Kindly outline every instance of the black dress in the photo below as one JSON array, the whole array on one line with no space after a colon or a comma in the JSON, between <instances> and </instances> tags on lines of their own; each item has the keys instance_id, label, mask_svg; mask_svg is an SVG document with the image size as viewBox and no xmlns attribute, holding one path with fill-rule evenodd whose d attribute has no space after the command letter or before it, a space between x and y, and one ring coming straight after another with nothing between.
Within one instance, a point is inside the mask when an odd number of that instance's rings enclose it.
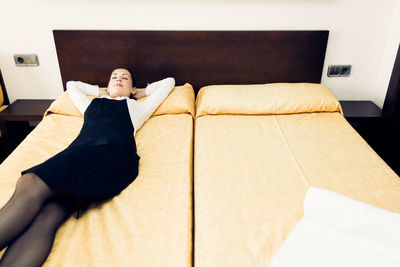
<instances>
[{"instance_id":1,"label":"black dress","mask_svg":"<svg viewBox=\"0 0 400 267\"><path fill-rule=\"evenodd\" d=\"M130 118L126 99L116 100L105 98L94 98L84 113L84 122L81 131L74 141L65 149L42 163L21 172L23 174L30 172L34 173L42 179L50 188L68 193L75 197L78 211L77 218L79 217L81 205L87 205L92 202L110 198L118 194L131 183L135 180L138 174L139 157L137 153L136 143L134 137L134 127Z\"/></svg>"}]
</instances>

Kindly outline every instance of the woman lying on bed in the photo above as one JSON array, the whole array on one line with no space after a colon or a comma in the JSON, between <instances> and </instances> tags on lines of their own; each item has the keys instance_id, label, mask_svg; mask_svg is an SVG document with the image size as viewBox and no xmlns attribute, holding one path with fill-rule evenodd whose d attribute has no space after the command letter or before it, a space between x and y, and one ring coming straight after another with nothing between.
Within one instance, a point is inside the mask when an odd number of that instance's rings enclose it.
<instances>
[{"instance_id":1,"label":"woman lying on bed","mask_svg":"<svg viewBox=\"0 0 400 267\"><path fill-rule=\"evenodd\" d=\"M18 179L15 190L11 198L0 211L0 251L8 246L0 262L0 266L40 266L46 259L51 249L56 231L63 222L77 209L77 219L82 206L86 206L92 202L112 198L134 181L138 174L139 157L137 153L135 138L136 132L171 92L175 85L175 79L170 77L147 85L146 89L142 91L136 91L134 75L128 70L122 68L113 70L106 90L100 90L98 86L76 81L67 81L67 90L73 102L84 116L84 122L79 134L67 148L42 163L21 172L22 176ZM145 101L137 102L133 97L137 99L149 95ZM99 96L91 101L87 95Z\"/></svg>"}]
</instances>

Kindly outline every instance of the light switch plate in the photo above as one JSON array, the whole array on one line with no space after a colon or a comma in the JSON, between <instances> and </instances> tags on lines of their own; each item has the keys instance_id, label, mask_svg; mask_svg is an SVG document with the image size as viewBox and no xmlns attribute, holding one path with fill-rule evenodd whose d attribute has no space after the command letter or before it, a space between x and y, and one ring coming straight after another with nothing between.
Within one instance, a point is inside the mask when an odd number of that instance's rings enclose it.
<instances>
[{"instance_id":1,"label":"light switch plate","mask_svg":"<svg viewBox=\"0 0 400 267\"><path fill-rule=\"evenodd\" d=\"M328 67L328 71L327 76L330 77L346 77L350 76L351 66L352 65L331 65L329 66Z\"/></svg>"},{"instance_id":2,"label":"light switch plate","mask_svg":"<svg viewBox=\"0 0 400 267\"><path fill-rule=\"evenodd\" d=\"M38 56L37 54L14 54L14 59L16 66L37 66L39 65Z\"/></svg>"}]
</instances>

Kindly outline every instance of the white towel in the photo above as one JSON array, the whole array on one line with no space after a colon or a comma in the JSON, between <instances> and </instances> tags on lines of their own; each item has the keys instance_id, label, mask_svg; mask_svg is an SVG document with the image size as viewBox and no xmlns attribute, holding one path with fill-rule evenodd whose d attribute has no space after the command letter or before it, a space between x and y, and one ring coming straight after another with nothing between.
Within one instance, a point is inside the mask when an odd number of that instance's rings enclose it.
<instances>
[{"instance_id":1,"label":"white towel","mask_svg":"<svg viewBox=\"0 0 400 267\"><path fill-rule=\"evenodd\" d=\"M311 187L307 193L304 202L304 216L291 233L271 262L271 267L294 266L298 267L307 266L321 266L325 267L334 266L364 267L373 266L400 266L400 214L381 209L360 201L355 200L340 194L327 190Z\"/></svg>"}]
</instances>

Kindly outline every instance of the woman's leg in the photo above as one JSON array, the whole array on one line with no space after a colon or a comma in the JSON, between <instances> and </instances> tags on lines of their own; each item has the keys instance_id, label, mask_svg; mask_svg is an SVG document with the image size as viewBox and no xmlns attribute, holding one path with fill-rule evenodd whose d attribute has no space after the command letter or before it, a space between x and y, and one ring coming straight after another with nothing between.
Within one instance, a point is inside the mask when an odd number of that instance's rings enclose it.
<instances>
[{"instance_id":1,"label":"woman's leg","mask_svg":"<svg viewBox=\"0 0 400 267\"><path fill-rule=\"evenodd\" d=\"M44 202L51 196L56 193L48 187L38 176L32 173L26 173L18 179L14 193L10 199L0 211L0 251L16 238L31 222L40 210Z\"/></svg>"},{"instance_id":2,"label":"woman's leg","mask_svg":"<svg viewBox=\"0 0 400 267\"><path fill-rule=\"evenodd\" d=\"M51 249L54 240L55 234L60 225L71 215L74 210L75 205L74 200L72 197L66 195L52 198L45 203L37 216L25 231L12 243L8 247L0 261L0 266L19 266L23 267L28 266L41 266L46 259Z\"/></svg>"}]
</instances>

